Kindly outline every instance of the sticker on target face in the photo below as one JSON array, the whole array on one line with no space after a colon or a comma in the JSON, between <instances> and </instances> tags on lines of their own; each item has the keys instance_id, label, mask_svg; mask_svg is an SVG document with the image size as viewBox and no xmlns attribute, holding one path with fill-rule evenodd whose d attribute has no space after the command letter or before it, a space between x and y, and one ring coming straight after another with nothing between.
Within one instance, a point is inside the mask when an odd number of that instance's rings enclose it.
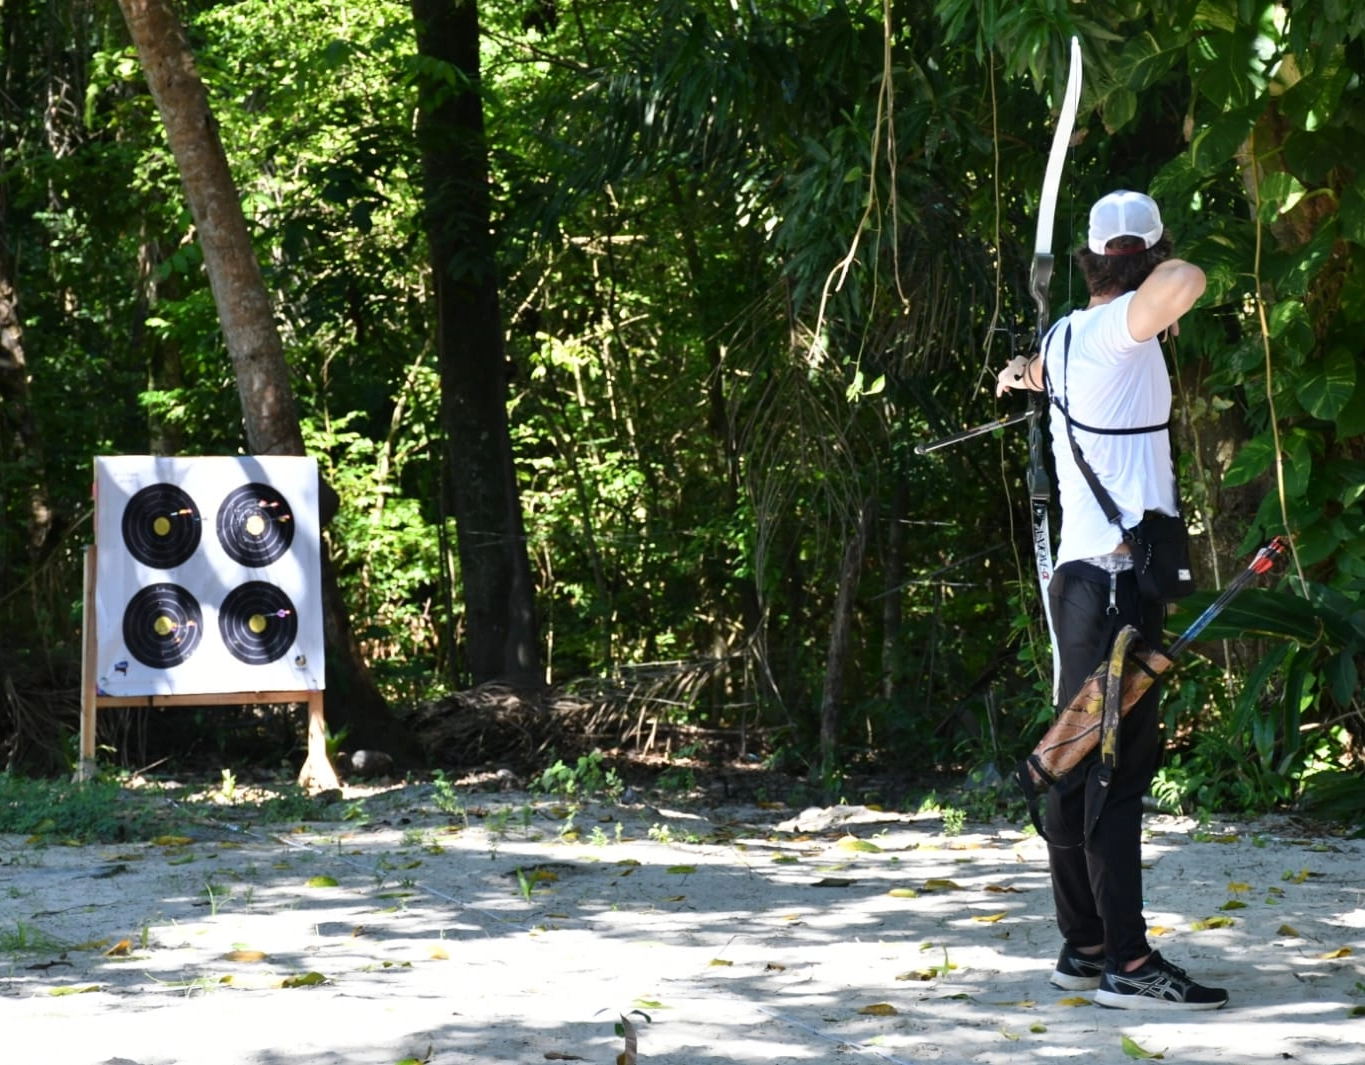
<instances>
[{"instance_id":1,"label":"sticker on target face","mask_svg":"<svg viewBox=\"0 0 1365 1065\"><path fill-rule=\"evenodd\" d=\"M317 466L312 458L273 456L175 458L114 455L95 459L97 686L102 695L125 696L319 690L324 685Z\"/></svg>"}]
</instances>

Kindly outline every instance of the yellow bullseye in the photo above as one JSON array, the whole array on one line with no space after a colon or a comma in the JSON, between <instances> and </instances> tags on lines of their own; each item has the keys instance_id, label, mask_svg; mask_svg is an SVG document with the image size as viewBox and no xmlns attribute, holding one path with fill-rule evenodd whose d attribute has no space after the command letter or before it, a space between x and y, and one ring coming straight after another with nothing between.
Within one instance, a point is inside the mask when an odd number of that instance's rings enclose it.
<instances>
[{"instance_id":1,"label":"yellow bullseye","mask_svg":"<svg viewBox=\"0 0 1365 1065\"><path fill-rule=\"evenodd\" d=\"M245 531L250 535L254 537L261 537L266 531L266 521L264 517L258 513L253 513L245 520Z\"/></svg>"},{"instance_id":2,"label":"yellow bullseye","mask_svg":"<svg viewBox=\"0 0 1365 1065\"><path fill-rule=\"evenodd\" d=\"M170 519L163 515L156 517L152 524L152 530L158 536L164 537L170 534L172 526Z\"/></svg>"},{"instance_id":3,"label":"yellow bullseye","mask_svg":"<svg viewBox=\"0 0 1365 1065\"><path fill-rule=\"evenodd\" d=\"M265 632L267 625L267 620L265 616L261 614L253 614L248 621L248 628L255 634L259 635Z\"/></svg>"},{"instance_id":4,"label":"yellow bullseye","mask_svg":"<svg viewBox=\"0 0 1365 1065\"><path fill-rule=\"evenodd\" d=\"M177 625L173 618L163 614L157 617L153 624L153 628L157 635L164 637L169 635L176 631Z\"/></svg>"}]
</instances>

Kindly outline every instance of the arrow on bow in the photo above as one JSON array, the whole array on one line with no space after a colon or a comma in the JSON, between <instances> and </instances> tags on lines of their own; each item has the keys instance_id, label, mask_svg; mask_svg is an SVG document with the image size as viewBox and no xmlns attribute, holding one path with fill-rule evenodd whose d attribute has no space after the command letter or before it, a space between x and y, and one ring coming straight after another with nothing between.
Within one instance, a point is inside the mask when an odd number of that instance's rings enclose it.
<instances>
[{"instance_id":1,"label":"arrow on bow","mask_svg":"<svg viewBox=\"0 0 1365 1065\"><path fill-rule=\"evenodd\" d=\"M1071 40L1069 70L1061 108L1046 167L1040 202L1034 256L1031 268L1029 288L1037 309L1036 343L1039 352L1050 323L1049 293L1055 260L1052 251L1054 222L1062 171L1072 135L1080 101L1083 68L1079 40L1073 36ZM1053 701L1060 700L1060 661L1048 592L1053 566L1048 509L1052 488L1046 467L1043 416L1048 408L1048 396L1045 390L1031 394L1029 412L1029 465L1027 481L1030 495L1035 559L1043 606L1052 646L1053 664Z\"/></svg>"},{"instance_id":2,"label":"arrow on bow","mask_svg":"<svg viewBox=\"0 0 1365 1065\"><path fill-rule=\"evenodd\" d=\"M1029 290L1037 309L1036 345L1040 348L1050 322L1049 292L1055 259L1051 251L1056 207L1060 188L1061 175L1079 107L1082 79L1082 59L1078 38L1072 36L1070 48L1070 65L1063 100L1046 167L1040 203L1034 256L1030 271ZM1035 410L1029 409L1012 413L915 447L915 454L925 454L1035 417ZM1045 399L1041 408L1046 409Z\"/></svg>"}]
</instances>

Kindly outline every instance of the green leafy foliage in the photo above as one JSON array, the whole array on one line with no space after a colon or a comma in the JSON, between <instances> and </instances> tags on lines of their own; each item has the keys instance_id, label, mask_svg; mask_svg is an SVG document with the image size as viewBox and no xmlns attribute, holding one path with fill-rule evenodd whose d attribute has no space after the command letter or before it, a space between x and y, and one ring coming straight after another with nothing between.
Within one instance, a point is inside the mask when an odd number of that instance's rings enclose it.
<instances>
[{"instance_id":1,"label":"green leafy foliage","mask_svg":"<svg viewBox=\"0 0 1365 1065\"><path fill-rule=\"evenodd\" d=\"M1264 652L1238 678L1231 702L1206 698L1199 706L1182 706L1167 700L1168 731L1189 736L1163 768L1157 794L1176 809L1188 801L1206 809L1262 809L1296 799L1300 781L1348 760L1355 741L1337 722L1351 715L1361 687L1356 663L1365 650L1365 612L1356 599L1328 587L1311 585L1297 595L1265 588L1243 592L1202 633L1204 640L1260 638ZM1203 593L1181 603L1181 614L1201 612L1212 596Z\"/></svg>"},{"instance_id":2,"label":"green leafy foliage","mask_svg":"<svg viewBox=\"0 0 1365 1065\"><path fill-rule=\"evenodd\" d=\"M532 790L558 795L566 801L603 796L616 801L625 787L614 767L605 764L604 754L596 750L578 758L573 766L566 765L561 759L546 768L532 783Z\"/></svg>"},{"instance_id":3,"label":"green leafy foliage","mask_svg":"<svg viewBox=\"0 0 1365 1065\"><path fill-rule=\"evenodd\" d=\"M0 833L20 834L55 844L66 843L112 842L144 838L154 823L149 808L124 793L117 782L108 780L73 782L29 778L9 773L0 773Z\"/></svg>"}]
</instances>

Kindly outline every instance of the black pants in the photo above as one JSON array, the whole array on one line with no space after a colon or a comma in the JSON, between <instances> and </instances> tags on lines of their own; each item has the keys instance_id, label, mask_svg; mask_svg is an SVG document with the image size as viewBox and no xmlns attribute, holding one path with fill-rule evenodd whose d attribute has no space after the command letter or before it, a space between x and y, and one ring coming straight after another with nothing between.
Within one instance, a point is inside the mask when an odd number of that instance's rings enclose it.
<instances>
[{"instance_id":1,"label":"black pants","mask_svg":"<svg viewBox=\"0 0 1365 1065\"><path fill-rule=\"evenodd\" d=\"M1044 815L1059 932L1072 947L1104 946L1106 960L1114 967L1149 953L1143 909L1141 857L1142 800L1160 763L1159 684L1153 686L1122 720L1118 762L1098 819L1086 840L1087 810L1092 818L1100 793L1096 753L1050 790ZM1115 636L1123 625L1134 625L1151 646L1161 646L1163 606L1141 600L1132 571L1117 574L1112 605L1109 574L1083 563L1068 563L1053 574L1049 595L1061 669L1061 689L1064 706L1096 667L1107 661Z\"/></svg>"}]
</instances>

